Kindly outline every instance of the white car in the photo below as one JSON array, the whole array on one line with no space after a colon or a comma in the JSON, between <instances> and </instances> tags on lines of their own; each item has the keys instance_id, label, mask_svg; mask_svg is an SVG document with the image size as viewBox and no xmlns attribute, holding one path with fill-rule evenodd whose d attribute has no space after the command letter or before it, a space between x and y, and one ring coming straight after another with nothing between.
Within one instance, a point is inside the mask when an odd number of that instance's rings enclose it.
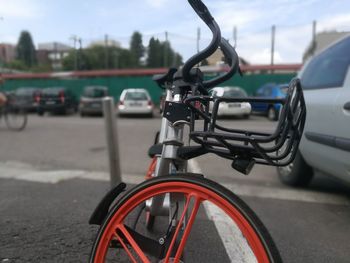
<instances>
[{"instance_id":1,"label":"white car","mask_svg":"<svg viewBox=\"0 0 350 263\"><path fill-rule=\"evenodd\" d=\"M143 89L124 89L120 97L118 105L118 113L120 116L123 115L147 115L151 117L153 117L154 104L153 103L149 94L147 90Z\"/></svg>"},{"instance_id":2,"label":"white car","mask_svg":"<svg viewBox=\"0 0 350 263\"><path fill-rule=\"evenodd\" d=\"M279 176L282 182L294 186L305 186L312 180L315 170L331 175L350 184L350 66L350 36L347 36L324 50L312 58L303 68L299 74L304 93L307 112L306 122L304 132L296 158L292 164L286 167L278 168Z\"/></svg>"},{"instance_id":3,"label":"white car","mask_svg":"<svg viewBox=\"0 0 350 263\"><path fill-rule=\"evenodd\" d=\"M251 104L248 102L230 102L228 103L223 102L219 103L218 116L238 116L246 118L249 118L252 108L251 109ZM214 87L210 92L213 97L217 96L218 97L229 97L233 98L242 97L247 97L247 94L242 88L238 87Z\"/></svg>"}]
</instances>

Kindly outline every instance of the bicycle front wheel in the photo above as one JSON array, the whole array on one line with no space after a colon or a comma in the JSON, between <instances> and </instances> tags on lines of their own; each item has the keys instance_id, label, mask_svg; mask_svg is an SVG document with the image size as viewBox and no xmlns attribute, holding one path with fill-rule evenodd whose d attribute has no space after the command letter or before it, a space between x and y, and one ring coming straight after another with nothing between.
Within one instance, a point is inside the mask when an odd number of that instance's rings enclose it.
<instances>
[{"instance_id":1,"label":"bicycle front wheel","mask_svg":"<svg viewBox=\"0 0 350 263\"><path fill-rule=\"evenodd\" d=\"M25 111L23 109L11 107L8 107L5 111L4 117L7 126L10 130L19 131L23 130L26 126L27 122L27 115Z\"/></svg>"},{"instance_id":2,"label":"bicycle front wheel","mask_svg":"<svg viewBox=\"0 0 350 263\"><path fill-rule=\"evenodd\" d=\"M174 176L163 176L148 180L133 188L124 195L111 210L105 221L102 225L96 238L91 254L90 262L219 262L281 262L281 258L271 237L261 222L251 209L240 199L230 191L217 183L201 177L189 175L178 175ZM145 203L152 198L166 197L166 195L170 196L171 203L168 217L160 217L152 231L147 230L143 221L145 217L139 212L145 210Z\"/></svg>"}]
</instances>

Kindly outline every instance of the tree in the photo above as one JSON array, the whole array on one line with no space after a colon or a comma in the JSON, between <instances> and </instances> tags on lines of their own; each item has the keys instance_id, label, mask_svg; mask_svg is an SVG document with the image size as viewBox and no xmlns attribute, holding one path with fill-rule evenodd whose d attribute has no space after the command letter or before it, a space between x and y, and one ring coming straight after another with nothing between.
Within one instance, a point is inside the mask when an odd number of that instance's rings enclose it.
<instances>
[{"instance_id":1,"label":"tree","mask_svg":"<svg viewBox=\"0 0 350 263\"><path fill-rule=\"evenodd\" d=\"M137 31L135 31L132 36L131 38L130 45L130 51L136 67L140 66L140 61L141 57L143 57L145 49L142 43L142 34Z\"/></svg>"},{"instance_id":2,"label":"tree","mask_svg":"<svg viewBox=\"0 0 350 263\"><path fill-rule=\"evenodd\" d=\"M95 45L85 49L79 50L78 55L78 70L85 70L106 69L105 60L106 47L103 45ZM130 68L135 66L133 58L130 51L126 49L121 48L112 46L113 47L108 47L108 62L107 69L120 68ZM63 62L63 66L64 70L74 70L74 51L71 51L68 56L64 58Z\"/></svg>"},{"instance_id":3,"label":"tree","mask_svg":"<svg viewBox=\"0 0 350 263\"><path fill-rule=\"evenodd\" d=\"M23 62L27 67L31 67L37 63L36 58L36 54L35 47L33 43L32 38L29 32L27 31L22 31L20 35L16 50L17 54L17 58L18 60Z\"/></svg>"},{"instance_id":4,"label":"tree","mask_svg":"<svg viewBox=\"0 0 350 263\"><path fill-rule=\"evenodd\" d=\"M159 65L160 49L159 51L160 44L158 39L155 39L152 37L149 42L148 53L147 62L147 66L150 67L157 67L161 65Z\"/></svg>"},{"instance_id":5,"label":"tree","mask_svg":"<svg viewBox=\"0 0 350 263\"><path fill-rule=\"evenodd\" d=\"M153 36L150 40L148 50L147 67L177 67L183 63L182 58L178 53L173 50L169 41L161 42L157 39L154 39Z\"/></svg>"}]
</instances>

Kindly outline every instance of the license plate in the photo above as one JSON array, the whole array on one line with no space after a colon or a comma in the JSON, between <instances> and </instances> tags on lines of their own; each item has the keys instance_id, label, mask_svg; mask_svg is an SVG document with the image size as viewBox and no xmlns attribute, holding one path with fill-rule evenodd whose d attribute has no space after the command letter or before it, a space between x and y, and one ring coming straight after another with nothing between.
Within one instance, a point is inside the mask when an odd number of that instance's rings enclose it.
<instances>
[{"instance_id":1,"label":"license plate","mask_svg":"<svg viewBox=\"0 0 350 263\"><path fill-rule=\"evenodd\" d=\"M142 103L134 102L135 103L130 103L130 106L134 107L138 107L142 106Z\"/></svg>"},{"instance_id":2,"label":"license plate","mask_svg":"<svg viewBox=\"0 0 350 263\"><path fill-rule=\"evenodd\" d=\"M47 106L48 105L52 105L55 104L55 101L46 101Z\"/></svg>"},{"instance_id":3,"label":"license plate","mask_svg":"<svg viewBox=\"0 0 350 263\"><path fill-rule=\"evenodd\" d=\"M100 106L101 105L97 103L93 103L92 105L91 103L91 107L95 108L99 108Z\"/></svg>"},{"instance_id":4,"label":"license plate","mask_svg":"<svg viewBox=\"0 0 350 263\"><path fill-rule=\"evenodd\" d=\"M228 104L228 107L232 108L236 108L241 107L241 104L239 103L230 103L232 104Z\"/></svg>"}]
</instances>

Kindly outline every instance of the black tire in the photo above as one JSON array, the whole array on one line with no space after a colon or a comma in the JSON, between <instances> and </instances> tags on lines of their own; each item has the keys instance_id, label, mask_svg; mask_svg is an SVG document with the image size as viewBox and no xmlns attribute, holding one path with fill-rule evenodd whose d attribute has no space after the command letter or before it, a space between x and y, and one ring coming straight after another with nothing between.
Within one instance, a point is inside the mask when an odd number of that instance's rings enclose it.
<instances>
[{"instance_id":1,"label":"black tire","mask_svg":"<svg viewBox=\"0 0 350 263\"><path fill-rule=\"evenodd\" d=\"M82 118L86 116L86 114L85 113L81 111L80 114L80 115Z\"/></svg>"},{"instance_id":2,"label":"black tire","mask_svg":"<svg viewBox=\"0 0 350 263\"><path fill-rule=\"evenodd\" d=\"M45 112L42 110L38 110L37 112L38 116L43 116Z\"/></svg>"},{"instance_id":3,"label":"black tire","mask_svg":"<svg viewBox=\"0 0 350 263\"><path fill-rule=\"evenodd\" d=\"M103 246L106 246L106 239L109 243L111 245L114 240L109 241L108 234L113 230L116 223L116 218L121 217L126 218L124 214L120 215L118 213L118 209L124 209L129 206L124 204L133 201L136 197L148 192L156 191L155 187L161 191L167 185L172 184L174 188L179 184L186 184L197 189L199 188L206 189L205 192L217 196L226 202L226 207L231 206L230 210L234 210L238 213L240 218L244 218L247 223L255 234L258 241L266 253L269 262L282 262L280 255L270 235L265 227L256 215L240 198L224 187L212 181L199 176L195 176L187 174L171 176L163 176L147 180L138 185L125 193L123 197L119 199L115 206L110 211L100 228L92 249L89 262L103 262L97 260L101 253L106 256ZM215 248L205 248L207 249L211 249L215 250ZM145 245L140 243L138 244L143 246ZM138 227L133 230L140 229ZM104 247L108 250L110 248ZM152 191L148 189L153 189Z\"/></svg>"},{"instance_id":4,"label":"black tire","mask_svg":"<svg viewBox=\"0 0 350 263\"><path fill-rule=\"evenodd\" d=\"M10 107L5 110L5 121L7 126L10 130L17 131L21 131L26 127L28 119L26 111L22 109L18 109Z\"/></svg>"},{"instance_id":5,"label":"black tire","mask_svg":"<svg viewBox=\"0 0 350 263\"><path fill-rule=\"evenodd\" d=\"M278 111L272 106L271 105L268 109L267 114L268 119L270 119L272 121L277 121L278 119Z\"/></svg>"},{"instance_id":6,"label":"black tire","mask_svg":"<svg viewBox=\"0 0 350 263\"><path fill-rule=\"evenodd\" d=\"M278 167L277 169L280 181L285 184L290 186L297 187L303 187L308 186L312 179L314 174L312 167L309 166L305 161L299 151L298 151L294 160L291 164L285 167Z\"/></svg>"}]
</instances>

